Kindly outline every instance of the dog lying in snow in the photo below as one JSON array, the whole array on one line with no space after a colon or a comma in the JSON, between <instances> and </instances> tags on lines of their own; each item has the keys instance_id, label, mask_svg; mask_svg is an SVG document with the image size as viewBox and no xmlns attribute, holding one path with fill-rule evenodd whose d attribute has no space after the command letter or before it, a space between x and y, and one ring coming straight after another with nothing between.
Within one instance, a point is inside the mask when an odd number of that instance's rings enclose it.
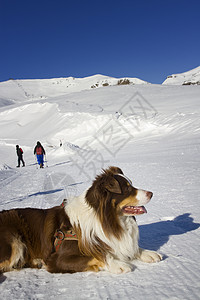
<instances>
[{"instance_id":1,"label":"dog lying in snow","mask_svg":"<svg viewBox=\"0 0 200 300\"><path fill-rule=\"evenodd\" d=\"M134 260L138 259L147 263L160 261L162 259L161 255L155 252L141 249L138 245L138 228L134 216L147 212L143 205L149 202L152 197L152 192L136 189L128 178L123 173L121 169L117 167L110 167L97 176L89 189L80 196L65 200L61 206L57 206L49 209L40 209L28 208L7 210L0 212L0 271L3 272L25 267L36 268L45 267L49 272L56 273L69 273L87 271L95 271L106 270L112 273L121 273L130 272L134 263Z\"/></svg>"}]
</instances>

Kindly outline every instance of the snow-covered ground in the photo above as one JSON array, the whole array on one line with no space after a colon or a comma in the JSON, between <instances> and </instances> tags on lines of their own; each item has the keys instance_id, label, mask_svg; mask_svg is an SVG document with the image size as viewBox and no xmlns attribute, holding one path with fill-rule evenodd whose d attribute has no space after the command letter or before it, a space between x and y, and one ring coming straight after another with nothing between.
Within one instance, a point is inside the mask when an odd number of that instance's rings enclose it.
<instances>
[{"instance_id":1,"label":"snow-covered ground","mask_svg":"<svg viewBox=\"0 0 200 300\"><path fill-rule=\"evenodd\" d=\"M33 82L26 86L25 81L10 82L8 86L0 89L0 210L21 207L30 207L47 208L60 204L63 198L80 193L89 186L94 177L101 169L111 165L119 166L132 181L135 186L152 191L154 195L147 207L148 213L137 218L140 230L140 246L160 252L164 257L163 261L155 264L135 263L136 268L129 274L115 275L104 272L97 273L51 274L43 270L26 269L5 273L0 276L0 299L7 299L124 299L193 299L200 299L200 216L199 199L200 191L199 182L200 164L199 160L200 144L200 86L136 85L126 85L104 86L97 89L82 88L69 92L54 90L49 94L49 86L38 80L37 87L41 86L39 92ZM45 169L37 169L32 151L38 139L47 151ZM15 149L17 143L24 149L25 168L16 168L17 160Z\"/></svg>"}]
</instances>

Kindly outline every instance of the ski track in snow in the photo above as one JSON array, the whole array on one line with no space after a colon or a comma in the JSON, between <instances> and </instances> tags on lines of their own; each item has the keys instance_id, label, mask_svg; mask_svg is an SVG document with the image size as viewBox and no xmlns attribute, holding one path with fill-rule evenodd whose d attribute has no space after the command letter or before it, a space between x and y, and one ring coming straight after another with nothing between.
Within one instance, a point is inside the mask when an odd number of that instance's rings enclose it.
<instances>
[{"instance_id":1,"label":"ski track in snow","mask_svg":"<svg viewBox=\"0 0 200 300\"><path fill-rule=\"evenodd\" d=\"M134 299L140 300L165 299L200 299L200 259L199 248L200 242L199 175L199 144L200 114L199 105L200 87L145 86L110 87L53 97L30 102L16 100L14 105L8 104L0 94L0 203L0 210L22 207L48 208L59 204L70 195L77 195L89 186L96 173L103 167L110 165L118 165L132 181L134 186L153 191L154 195L147 207L148 213L137 218L140 231L140 246L152 250L159 251L163 256L163 261L155 264L147 264L137 261L134 270L129 274L114 275L106 272L66 274L50 274L44 270L26 269L0 274L0 299L85 299L97 300ZM38 169L33 157L33 147L36 140L41 140L47 152L47 161L44 169ZM16 159L15 148L16 143L20 144L24 150L25 168L15 168ZM136 93L142 95L136 105L131 101L127 107L120 112L120 108ZM146 106L146 116L137 110L140 103ZM100 133L108 129L113 129L103 138ZM26 97L34 93L29 82L29 93ZM99 152L103 159L103 165L99 160ZM130 108L130 103L135 107L134 113ZM22 85L21 92L27 93ZM59 147L60 139L64 145ZM143 96L148 102L141 101Z\"/></svg>"}]
</instances>

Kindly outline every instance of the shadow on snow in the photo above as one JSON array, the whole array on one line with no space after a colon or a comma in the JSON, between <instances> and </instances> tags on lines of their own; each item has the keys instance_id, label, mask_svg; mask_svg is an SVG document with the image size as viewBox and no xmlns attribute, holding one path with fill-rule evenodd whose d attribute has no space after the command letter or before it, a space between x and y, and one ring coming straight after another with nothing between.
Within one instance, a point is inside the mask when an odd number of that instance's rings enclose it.
<instances>
[{"instance_id":1,"label":"shadow on snow","mask_svg":"<svg viewBox=\"0 0 200 300\"><path fill-rule=\"evenodd\" d=\"M194 231L200 227L200 223L194 223L192 218L189 213L186 213L179 216L172 220L162 221L155 223L144 225L139 226L140 238L140 247L147 249L156 251L160 249L163 245L167 243L170 237L170 236L177 235L181 235L186 233L190 231Z\"/></svg>"},{"instance_id":2,"label":"shadow on snow","mask_svg":"<svg viewBox=\"0 0 200 300\"><path fill-rule=\"evenodd\" d=\"M67 187L62 187L57 189L47 190L38 192L31 194L29 194L25 196L14 198L13 198L9 201L5 202L1 204L0 203L0 207L2 205L9 204L15 202L21 202L25 200L30 197L44 195L52 194L63 191L69 187L77 186L78 185L83 184L83 182L76 182L78 183L73 183L66 186ZM63 199L65 198L64 196Z\"/></svg>"}]
</instances>

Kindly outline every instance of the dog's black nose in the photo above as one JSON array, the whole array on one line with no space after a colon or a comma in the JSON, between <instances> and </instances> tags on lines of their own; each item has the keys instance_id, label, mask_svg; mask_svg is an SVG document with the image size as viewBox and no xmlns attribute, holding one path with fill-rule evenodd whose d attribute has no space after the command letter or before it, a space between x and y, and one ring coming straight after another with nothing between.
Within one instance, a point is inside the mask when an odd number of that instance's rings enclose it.
<instances>
[{"instance_id":1,"label":"dog's black nose","mask_svg":"<svg viewBox=\"0 0 200 300\"><path fill-rule=\"evenodd\" d=\"M153 194L153 193L149 191L147 192L146 193L147 196L150 200L152 198Z\"/></svg>"}]
</instances>

